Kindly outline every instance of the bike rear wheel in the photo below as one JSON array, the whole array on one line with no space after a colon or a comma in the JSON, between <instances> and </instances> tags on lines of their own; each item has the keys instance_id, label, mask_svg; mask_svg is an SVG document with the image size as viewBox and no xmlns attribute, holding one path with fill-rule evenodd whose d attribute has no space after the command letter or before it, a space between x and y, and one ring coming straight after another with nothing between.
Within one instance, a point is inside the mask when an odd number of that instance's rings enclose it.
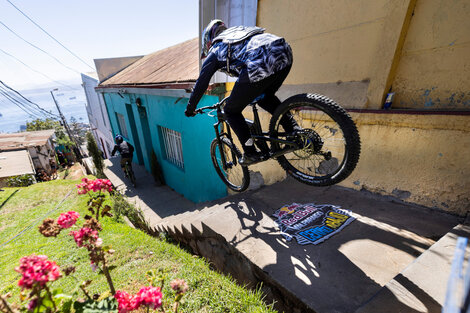
<instances>
[{"instance_id":1,"label":"bike rear wheel","mask_svg":"<svg viewBox=\"0 0 470 313\"><path fill-rule=\"evenodd\" d=\"M276 111L273 115L270 124L270 132L272 137L290 141L295 140L301 148L297 150L278 157L277 159L282 168L286 170L289 175L304 183L315 186L326 186L336 184L347 178L355 168L359 159L360 151L360 139L356 126L347 112L330 98L317 94L300 94L287 99ZM281 119L288 114L288 111L303 130L298 131L293 137L286 133L280 124ZM285 147L283 143L272 142L272 150L276 151Z\"/></svg>"},{"instance_id":2,"label":"bike rear wheel","mask_svg":"<svg viewBox=\"0 0 470 313\"><path fill-rule=\"evenodd\" d=\"M136 188L136 181L134 173L130 164L128 162L126 165L126 171L129 178L134 188L135 186Z\"/></svg>"},{"instance_id":3,"label":"bike rear wheel","mask_svg":"<svg viewBox=\"0 0 470 313\"><path fill-rule=\"evenodd\" d=\"M233 191L241 192L247 189L249 185L250 179L248 168L239 164L238 160L241 156L240 151L232 143L228 138L220 138L221 146L217 138L212 141L210 151L213 164L217 173L224 183ZM222 152L225 158L225 170L223 165Z\"/></svg>"}]
</instances>

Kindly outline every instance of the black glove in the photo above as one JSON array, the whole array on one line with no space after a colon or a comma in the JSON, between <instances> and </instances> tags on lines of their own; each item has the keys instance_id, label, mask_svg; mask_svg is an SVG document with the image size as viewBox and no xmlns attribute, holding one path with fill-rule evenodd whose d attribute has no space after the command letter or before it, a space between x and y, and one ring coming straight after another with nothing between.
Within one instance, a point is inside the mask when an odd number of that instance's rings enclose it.
<instances>
[{"instance_id":1,"label":"black glove","mask_svg":"<svg viewBox=\"0 0 470 313\"><path fill-rule=\"evenodd\" d=\"M187 117L192 117L196 115L194 108L192 108L188 106L185 111L186 112L184 112Z\"/></svg>"}]
</instances>

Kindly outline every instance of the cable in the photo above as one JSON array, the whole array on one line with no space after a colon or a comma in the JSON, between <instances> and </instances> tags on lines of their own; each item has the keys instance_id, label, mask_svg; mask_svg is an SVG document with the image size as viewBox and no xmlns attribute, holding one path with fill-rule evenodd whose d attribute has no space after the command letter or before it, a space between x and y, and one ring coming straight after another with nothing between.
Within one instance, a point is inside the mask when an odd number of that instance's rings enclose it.
<instances>
[{"instance_id":1,"label":"cable","mask_svg":"<svg viewBox=\"0 0 470 313\"><path fill-rule=\"evenodd\" d=\"M17 99L7 90L4 87L0 86L0 90L5 97L12 102L18 106L18 105L27 110L28 110L27 114L34 114L37 116L41 116L42 119L43 117L56 119L53 115L52 113L48 112L45 110L42 111L39 109L30 105L29 103L25 103Z\"/></svg>"},{"instance_id":2,"label":"cable","mask_svg":"<svg viewBox=\"0 0 470 313\"><path fill-rule=\"evenodd\" d=\"M33 227L36 223L42 219L44 219L58 209L59 209L62 204L69 196L73 190L72 188L67 194L58 205L57 207L51 210L41 217L40 217L32 222L30 225L25 228L12 238L8 240L0 245L0 248L19 237L26 231Z\"/></svg>"},{"instance_id":3,"label":"cable","mask_svg":"<svg viewBox=\"0 0 470 313\"><path fill-rule=\"evenodd\" d=\"M2 94L5 98L9 100L14 104L17 106L26 113L29 117L33 118L37 118L37 117L33 115L29 112L20 104L11 99L7 93L2 90L0 90L0 94Z\"/></svg>"},{"instance_id":4,"label":"cable","mask_svg":"<svg viewBox=\"0 0 470 313\"><path fill-rule=\"evenodd\" d=\"M66 65L59 60L58 59L42 49L23 38L11 29L1 21L0 20L0 24L2 24L2 25L16 36L33 47L39 50L55 60L57 62L66 68L78 74L82 74L80 72Z\"/></svg>"},{"instance_id":5,"label":"cable","mask_svg":"<svg viewBox=\"0 0 470 313\"><path fill-rule=\"evenodd\" d=\"M32 68L19 59L0 48L0 51L14 59L22 64L31 70L39 74L56 83L66 87L72 90L76 90L75 89L58 81L56 81L48 76Z\"/></svg>"},{"instance_id":6,"label":"cable","mask_svg":"<svg viewBox=\"0 0 470 313\"><path fill-rule=\"evenodd\" d=\"M2 85L15 93L28 102L34 105L41 111L46 113L51 116L56 118L60 118L60 116L44 109L37 104L31 101L25 97L20 93L14 89L5 84L4 82L0 80L0 82Z\"/></svg>"},{"instance_id":7,"label":"cable","mask_svg":"<svg viewBox=\"0 0 470 313\"><path fill-rule=\"evenodd\" d=\"M89 65L83 60L67 48L51 35L46 31L39 25L35 22L28 16L17 7L9 0L5 0L9 3L24 16L51 38L61 46L78 59L84 64L93 70L95 70L94 68Z\"/></svg>"}]
</instances>

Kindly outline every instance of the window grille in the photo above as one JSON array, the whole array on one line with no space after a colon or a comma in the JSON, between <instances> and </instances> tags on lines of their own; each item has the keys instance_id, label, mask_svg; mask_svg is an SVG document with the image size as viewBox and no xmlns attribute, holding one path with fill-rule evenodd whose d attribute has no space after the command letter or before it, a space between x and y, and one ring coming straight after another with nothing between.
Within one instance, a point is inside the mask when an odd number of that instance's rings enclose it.
<instances>
[{"instance_id":1,"label":"window grille","mask_svg":"<svg viewBox=\"0 0 470 313\"><path fill-rule=\"evenodd\" d=\"M175 131L164 127L160 126L160 130L163 138L166 159L175 165L184 170L184 163L182 149L181 133Z\"/></svg>"},{"instance_id":2,"label":"window grille","mask_svg":"<svg viewBox=\"0 0 470 313\"><path fill-rule=\"evenodd\" d=\"M123 115L119 113L116 113L116 116L118 121L118 125L121 133L120 133L123 137L128 138L129 138L126 124L125 119Z\"/></svg>"}]
</instances>

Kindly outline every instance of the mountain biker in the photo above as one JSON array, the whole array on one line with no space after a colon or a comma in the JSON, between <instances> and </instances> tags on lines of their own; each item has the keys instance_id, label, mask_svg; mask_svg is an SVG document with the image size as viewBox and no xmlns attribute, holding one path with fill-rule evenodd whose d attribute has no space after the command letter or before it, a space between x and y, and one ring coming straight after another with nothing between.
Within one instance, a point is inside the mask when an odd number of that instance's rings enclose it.
<instances>
[{"instance_id":1,"label":"mountain biker","mask_svg":"<svg viewBox=\"0 0 470 313\"><path fill-rule=\"evenodd\" d=\"M243 109L256 98L262 97L258 104L272 115L281 102L275 95L287 76L292 66L292 52L290 46L283 38L264 32L264 28L239 26L227 28L222 20L212 20L202 33L202 44L201 59L205 58L201 71L189 100L185 113L189 117L194 116L197 105L208 86L211 78L218 69L238 78L227 101L224 110L229 125L235 132L243 147L244 153L239 162L243 165L248 165L260 160L262 154L257 151L251 138L250 131L242 113ZM286 132L293 132L297 125L292 117L290 116L280 121Z\"/></svg>"},{"instance_id":2,"label":"mountain biker","mask_svg":"<svg viewBox=\"0 0 470 313\"><path fill-rule=\"evenodd\" d=\"M118 134L115 138L116 144L113 149L111 153L111 156L115 156L114 155L118 150L121 156L121 167L127 178L127 172L126 174L125 167L126 163L128 163L130 167L131 165L133 156L134 148L129 142L125 141L124 140L122 136Z\"/></svg>"}]
</instances>

